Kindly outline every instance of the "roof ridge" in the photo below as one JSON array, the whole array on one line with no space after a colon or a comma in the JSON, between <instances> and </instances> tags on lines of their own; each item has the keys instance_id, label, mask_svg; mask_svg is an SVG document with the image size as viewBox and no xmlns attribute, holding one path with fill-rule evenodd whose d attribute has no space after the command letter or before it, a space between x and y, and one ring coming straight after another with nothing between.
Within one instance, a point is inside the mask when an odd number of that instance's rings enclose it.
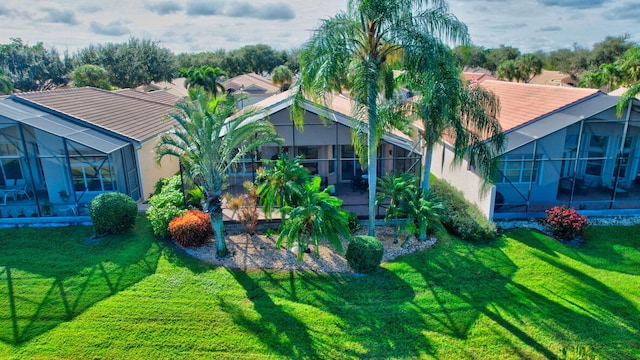
<instances>
[{"instance_id":1,"label":"roof ridge","mask_svg":"<svg viewBox=\"0 0 640 360\"><path fill-rule=\"evenodd\" d=\"M529 83L511 82L509 81L488 79L483 81L483 83L492 83L509 85L518 86L541 87L552 89L566 89L570 91L574 91L591 92L593 93L601 91L598 89L586 88L572 87L566 86L568 87L561 87L552 85L542 84L533 84Z\"/></svg>"}]
</instances>

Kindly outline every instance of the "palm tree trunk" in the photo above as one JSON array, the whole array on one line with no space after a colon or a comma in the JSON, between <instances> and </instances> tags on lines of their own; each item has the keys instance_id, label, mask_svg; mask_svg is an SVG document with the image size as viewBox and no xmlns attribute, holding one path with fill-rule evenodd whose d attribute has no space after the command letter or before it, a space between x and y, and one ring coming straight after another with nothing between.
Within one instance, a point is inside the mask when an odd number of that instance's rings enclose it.
<instances>
[{"instance_id":1,"label":"palm tree trunk","mask_svg":"<svg viewBox=\"0 0 640 360\"><path fill-rule=\"evenodd\" d=\"M422 184L421 186L424 192L428 191L430 187L430 172L432 161L433 152L433 148L434 147L430 146L426 148L425 157L423 172L422 177Z\"/></svg>"},{"instance_id":2,"label":"palm tree trunk","mask_svg":"<svg viewBox=\"0 0 640 360\"><path fill-rule=\"evenodd\" d=\"M375 81L370 79L368 89L368 118L369 122L368 127L369 131L368 136L368 183L369 187L368 212L369 221L368 232L368 236L375 236L375 202L377 178L377 154L376 139L377 117L377 85Z\"/></svg>"},{"instance_id":3,"label":"palm tree trunk","mask_svg":"<svg viewBox=\"0 0 640 360\"><path fill-rule=\"evenodd\" d=\"M222 257L226 256L228 253L228 248L227 250L224 234L224 225L220 197L219 195L208 196L207 203L207 209L209 213L216 242L216 252L217 256Z\"/></svg>"},{"instance_id":4,"label":"palm tree trunk","mask_svg":"<svg viewBox=\"0 0 640 360\"><path fill-rule=\"evenodd\" d=\"M422 178L422 185L421 187L424 194L430 189L430 171L432 162L433 150L433 146L428 146L425 152L425 158L423 171ZM426 224L422 224L418 230L418 240L423 241L427 240L427 229Z\"/></svg>"}]
</instances>

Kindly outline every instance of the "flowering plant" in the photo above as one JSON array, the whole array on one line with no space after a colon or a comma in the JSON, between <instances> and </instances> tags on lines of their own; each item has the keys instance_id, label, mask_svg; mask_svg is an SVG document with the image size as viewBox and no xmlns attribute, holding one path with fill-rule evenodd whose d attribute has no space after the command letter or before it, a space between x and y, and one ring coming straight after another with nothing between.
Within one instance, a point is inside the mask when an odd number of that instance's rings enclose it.
<instances>
[{"instance_id":1,"label":"flowering plant","mask_svg":"<svg viewBox=\"0 0 640 360\"><path fill-rule=\"evenodd\" d=\"M546 213L545 223L550 227L554 236L559 239L564 240L571 240L579 236L582 236L586 227L590 225L586 216L579 215L575 209L566 207L567 206L557 206L545 211Z\"/></svg>"}]
</instances>

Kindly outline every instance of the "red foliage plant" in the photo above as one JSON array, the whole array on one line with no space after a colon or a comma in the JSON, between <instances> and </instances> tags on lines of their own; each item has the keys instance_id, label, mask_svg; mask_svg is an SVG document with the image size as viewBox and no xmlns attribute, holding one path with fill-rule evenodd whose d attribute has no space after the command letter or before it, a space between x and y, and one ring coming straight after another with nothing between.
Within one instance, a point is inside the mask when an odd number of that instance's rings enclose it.
<instances>
[{"instance_id":1,"label":"red foliage plant","mask_svg":"<svg viewBox=\"0 0 640 360\"><path fill-rule=\"evenodd\" d=\"M169 231L172 238L180 245L186 247L191 247L204 245L209 239L212 232L212 227L209 215L199 210L188 210L185 214L174 218L169 224Z\"/></svg>"},{"instance_id":2,"label":"red foliage plant","mask_svg":"<svg viewBox=\"0 0 640 360\"><path fill-rule=\"evenodd\" d=\"M545 223L550 227L554 236L559 239L564 240L570 240L583 235L584 231L590 224L587 220L587 216L579 215L575 209L564 206L556 206L546 211Z\"/></svg>"}]
</instances>

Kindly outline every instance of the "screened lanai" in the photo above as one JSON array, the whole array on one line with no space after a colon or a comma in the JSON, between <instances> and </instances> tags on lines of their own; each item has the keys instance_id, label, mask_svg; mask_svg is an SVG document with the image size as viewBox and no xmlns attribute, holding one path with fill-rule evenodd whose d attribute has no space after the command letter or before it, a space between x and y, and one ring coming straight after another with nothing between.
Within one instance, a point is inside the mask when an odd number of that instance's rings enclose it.
<instances>
[{"instance_id":1,"label":"screened lanai","mask_svg":"<svg viewBox=\"0 0 640 360\"><path fill-rule=\"evenodd\" d=\"M640 212L640 106L636 101L619 119L615 113L615 107L611 106L606 110L567 125L547 135L513 148L500 158L497 171L495 214L496 218L504 217L512 213L525 213L538 214L556 205L564 205L581 210L587 213L605 215Z\"/></svg>"},{"instance_id":2,"label":"screened lanai","mask_svg":"<svg viewBox=\"0 0 640 360\"><path fill-rule=\"evenodd\" d=\"M111 136L105 132L75 123L61 116L55 115L32 108L10 98L5 98L0 103L0 213L2 217L26 217L87 215L87 204L97 195L103 192L118 191L128 194L137 200L140 196L139 178L135 162L134 150L132 144L116 136Z\"/></svg>"}]
</instances>

